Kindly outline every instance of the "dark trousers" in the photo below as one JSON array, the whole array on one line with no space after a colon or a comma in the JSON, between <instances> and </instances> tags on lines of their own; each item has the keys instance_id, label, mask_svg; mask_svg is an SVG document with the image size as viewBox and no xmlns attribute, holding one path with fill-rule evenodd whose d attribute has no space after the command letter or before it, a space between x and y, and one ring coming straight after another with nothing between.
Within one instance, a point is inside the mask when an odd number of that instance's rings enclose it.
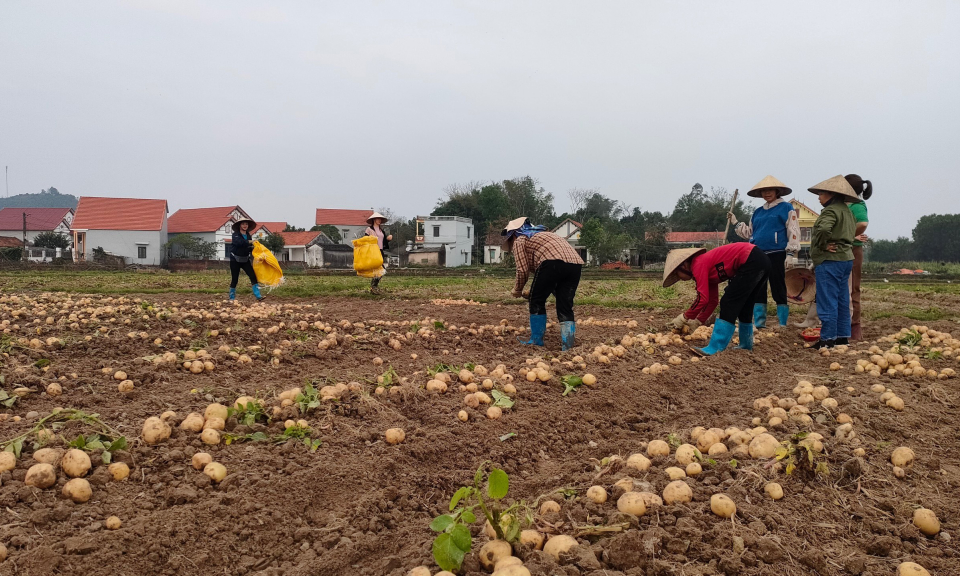
<instances>
[{"instance_id":1,"label":"dark trousers","mask_svg":"<svg viewBox=\"0 0 960 576\"><path fill-rule=\"evenodd\" d=\"M762 289L758 297L757 303L766 305L767 300L767 284L769 284L770 292L774 300L777 305L784 305L788 304L785 280L785 264L786 252L781 251L766 254L770 262L770 267L768 275L768 279L764 281Z\"/></svg>"},{"instance_id":2,"label":"dark trousers","mask_svg":"<svg viewBox=\"0 0 960 576\"><path fill-rule=\"evenodd\" d=\"M580 279L582 265L569 263L559 260L547 260L542 263L535 272L530 292L529 310L531 315L546 315L546 301L550 294L555 295L557 315L560 322L574 321L573 302Z\"/></svg>"},{"instance_id":3,"label":"dark trousers","mask_svg":"<svg viewBox=\"0 0 960 576\"><path fill-rule=\"evenodd\" d=\"M767 254L755 246L745 262L739 268L734 277L730 279L719 304L720 308L719 318L733 324L738 320L742 323L753 324L753 305L758 302L765 302L766 294L766 285L771 264Z\"/></svg>"},{"instance_id":4,"label":"dark trousers","mask_svg":"<svg viewBox=\"0 0 960 576\"><path fill-rule=\"evenodd\" d=\"M232 258L230 260L231 281L230 288L236 288L241 270L245 271L251 282L255 286L258 282L251 261L239 262Z\"/></svg>"}]
</instances>

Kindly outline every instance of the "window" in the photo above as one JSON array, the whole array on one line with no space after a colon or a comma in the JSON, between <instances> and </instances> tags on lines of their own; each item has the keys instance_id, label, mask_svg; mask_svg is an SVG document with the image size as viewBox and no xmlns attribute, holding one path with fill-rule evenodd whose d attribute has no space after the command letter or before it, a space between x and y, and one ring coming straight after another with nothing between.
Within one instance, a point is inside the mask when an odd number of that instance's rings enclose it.
<instances>
[{"instance_id":1,"label":"window","mask_svg":"<svg viewBox=\"0 0 960 576\"><path fill-rule=\"evenodd\" d=\"M341 230L341 234L342 240L346 240L349 239L350 234L349 233L349 229L345 229L347 228Z\"/></svg>"},{"instance_id":2,"label":"window","mask_svg":"<svg viewBox=\"0 0 960 576\"><path fill-rule=\"evenodd\" d=\"M468 226L466 230L467 232L467 238L469 239L471 236L471 228L469 227Z\"/></svg>"},{"instance_id":3,"label":"window","mask_svg":"<svg viewBox=\"0 0 960 576\"><path fill-rule=\"evenodd\" d=\"M143 259L147 258L147 250L146 246L138 246L138 257L139 259Z\"/></svg>"},{"instance_id":4,"label":"window","mask_svg":"<svg viewBox=\"0 0 960 576\"><path fill-rule=\"evenodd\" d=\"M439 237L440 235L440 226L433 226L433 237Z\"/></svg>"},{"instance_id":5,"label":"window","mask_svg":"<svg viewBox=\"0 0 960 576\"><path fill-rule=\"evenodd\" d=\"M812 228L805 227L800 229L800 242L810 242L812 234Z\"/></svg>"},{"instance_id":6,"label":"window","mask_svg":"<svg viewBox=\"0 0 960 576\"><path fill-rule=\"evenodd\" d=\"M488 263L491 263L495 261L496 257L496 250L495 248L491 248L490 250L489 248L489 258Z\"/></svg>"}]
</instances>

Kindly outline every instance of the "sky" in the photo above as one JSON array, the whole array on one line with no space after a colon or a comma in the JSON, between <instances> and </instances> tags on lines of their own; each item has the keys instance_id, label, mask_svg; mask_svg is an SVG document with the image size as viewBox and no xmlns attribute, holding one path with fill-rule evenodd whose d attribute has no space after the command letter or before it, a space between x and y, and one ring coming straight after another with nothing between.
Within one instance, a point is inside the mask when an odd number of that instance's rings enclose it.
<instances>
[{"instance_id":1,"label":"sky","mask_svg":"<svg viewBox=\"0 0 960 576\"><path fill-rule=\"evenodd\" d=\"M450 184L531 176L556 197L557 213L567 210L569 189L591 188L634 207L667 212L694 183L744 192L770 173L786 183L803 203L816 207L816 198L805 189L838 174L856 173L874 182L868 233L877 239L908 235L922 214L959 212L947 191L960 177L960 1L729 1L719 2L415 1L190 2L175 0L62 1L4 0L0 5L0 166L9 166L9 194L36 192L52 186L67 194L168 199L170 210L238 204L255 218L311 227L315 208L388 208L400 216L427 215Z\"/></svg>"}]
</instances>

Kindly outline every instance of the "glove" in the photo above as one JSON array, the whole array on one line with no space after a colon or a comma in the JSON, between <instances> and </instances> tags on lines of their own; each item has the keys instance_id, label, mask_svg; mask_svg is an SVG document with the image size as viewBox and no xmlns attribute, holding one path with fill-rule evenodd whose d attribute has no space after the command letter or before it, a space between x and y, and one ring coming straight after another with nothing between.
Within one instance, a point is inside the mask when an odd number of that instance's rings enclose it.
<instances>
[{"instance_id":1,"label":"glove","mask_svg":"<svg viewBox=\"0 0 960 576\"><path fill-rule=\"evenodd\" d=\"M788 254L785 259L785 269L790 269L798 266L798 260L797 256Z\"/></svg>"},{"instance_id":2,"label":"glove","mask_svg":"<svg viewBox=\"0 0 960 576\"><path fill-rule=\"evenodd\" d=\"M687 323L687 319L682 312L680 315L667 324L668 326L676 330L681 330Z\"/></svg>"},{"instance_id":3,"label":"glove","mask_svg":"<svg viewBox=\"0 0 960 576\"><path fill-rule=\"evenodd\" d=\"M522 294L520 291L519 291L513 290L515 291L511 291L511 296L515 298L520 298Z\"/></svg>"},{"instance_id":4,"label":"glove","mask_svg":"<svg viewBox=\"0 0 960 576\"><path fill-rule=\"evenodd\" d=\"M732 211L727 213L727 218L730 223L734 225L738 224L738 220L734 213Z\"/></svg>"},{"instance_id":5,"label":"glove","mask_svg":"<svg viewBox=\"0 0 960 576\"><path fill-rule=\"evenodd\" d=\"M701 322L697 319L690 319L692 320L688 320L686 324L689 328L691 332L695 331L697 328L701 326Z\"/></svg>"}]
</instances>

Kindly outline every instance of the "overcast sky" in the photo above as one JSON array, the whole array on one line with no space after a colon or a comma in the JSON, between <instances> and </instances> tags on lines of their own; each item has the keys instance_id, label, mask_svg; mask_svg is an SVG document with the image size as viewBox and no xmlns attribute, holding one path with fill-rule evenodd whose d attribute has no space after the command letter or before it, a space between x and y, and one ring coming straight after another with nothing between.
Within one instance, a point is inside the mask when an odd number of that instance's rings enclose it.
<instances>
[{"instance_id":1,"label":"overcast sky","mask_svg":"<svg viewBox=\"0 0 960 576\"><path fill-rule=\"evenodd\" d=\"M869 234L886 239L908 234L922 214L960 212L951 189L960 179L960 1L735 2L398 1L294 2L69 1L3 0L0 4L0 166L9 165L10 195L56 186L64 194L167 198L172 212L180 208L239 204L255 218L311 227L314 209L387 207L404 216L428 213L450 183L531 175L556 196L558 213L568 208L567 190L588 187L642 209L667 211L695 183L745 191L769 173L788 183L803 203L817 205L806 188L837 174L855 172L875 182Z\"/></svg>"}]
</instances>

